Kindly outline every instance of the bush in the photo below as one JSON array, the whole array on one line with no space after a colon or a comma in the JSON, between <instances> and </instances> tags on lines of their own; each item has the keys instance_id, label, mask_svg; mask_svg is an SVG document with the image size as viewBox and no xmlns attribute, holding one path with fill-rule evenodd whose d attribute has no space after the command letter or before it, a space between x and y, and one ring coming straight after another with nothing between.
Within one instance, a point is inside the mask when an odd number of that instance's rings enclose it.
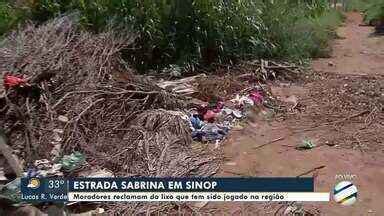
<instances>
[{"instance_id":1,"label":"bush","mask_svg":"<svg viewBox=\"0 0 384 216\"><path fill-rule=\"evenodd\" d=\"M124 56L140 70L154 69L158 70L171 64L183 66L199 64L208 65L213 62L233 62L239 59L268 57L295 60L311 57L319 49L323 48L322 42L318 45L318 41L323 41L328 30L322 31L320 22L323 16L329 16L328 0L289 0L281 1L259 0L105 0L35 0L25 4L30 10L29 14L36 22L43 22L50 18L75 10L79 12L81 21L85 27L96 32L103 31L107 26L114 25L132 26L139 35L134 46L124 51Z\"/></svg>"},{"instance_id":2,"label":"bush","mask_svg":"<svg viewBox=\"0 0 384 216\"><path fill-rule=\"evenodd\" d=\"M22 19L22 14L21 10L19 10L13 7L9 2L2 0L0 0L0 36L7 32L11 29L16 26L18 22Z\"/></svg>"},{"instance_id":3,"label":"bush","mask_svg":"<svg viewBox=\"0 0 384 216\"><path fill-rule=\"evenodd\" d=\"M336 27L340 25L343 18L340 12L328 8L327 1L317 1L312 4L306 3L295 2L295 4L278 2L266 5L263 20L268 30L266 33L267 37L267 41L272 41L273 45L270 53L270 57L297 60L313 57L320 57L325 56L328 49L328 43Z\"/></svg>"},{"instance_id":4,"label":"bush","mask_svg":"<svg viewBox=\"0 0 384 216\"><path fill-rule=\"evenodd\" d=\"M366 8L367 2L369 0L349 0L347 3L347 11L362 11Z\"/></svg>"},{"instance_id":5,"label":"bush","mask_svg":"<svg viewBox=\"0 0 384 216\"><path fill-rule=\"evenodd\" d=\"M382 0L370 0L366 7L364 11L365 13L364 21L368 23L375 23L384 21L384 1Z\"/></svg>"}]
</instances>

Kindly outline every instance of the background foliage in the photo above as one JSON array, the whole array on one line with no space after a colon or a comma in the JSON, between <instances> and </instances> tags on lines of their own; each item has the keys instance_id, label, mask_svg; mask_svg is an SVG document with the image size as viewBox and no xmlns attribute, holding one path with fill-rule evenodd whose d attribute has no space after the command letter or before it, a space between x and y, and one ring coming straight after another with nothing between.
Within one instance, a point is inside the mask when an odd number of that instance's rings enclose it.
<instances>
[{"instance_id":1,"label":"background foliage","mask_svg":"<svg viewBox=\"0 0 384 216\"><path fill-rule=\"evenodd\" d=\"M372 22L379 21L384 22L384 1L382 0L369 0L365 7L363 11L365 12L365 21L369 23Z\"/></svg>"},{"instance_id":2,"label":"background foliage","mask_svg":"<svg viewBox=\"0 0 384 216\"><path fill-rule=\"evenodd\" d=\"M140 70L154 69L159 70L171 64L182 66L207 65L213 62L235 62L240 59L255 58L280 58L292 60L299 60L311 57L324 55L332 30L340 23L342 18L339 13L329 8L327 0L282 0L278 1L266 0L25 0L10 9L10 2L2 3L0 11L3 11L0 19L6 20L6 25L1 27L3 32L14 27L15 23L30 19L40 24L49 19L66 13L75 11L79 14L80 20L85 28L96 32L103 31L111 26L120 26L129 27L139 34L134 46L124 51L124 56ZM14 13L15 9L23 12L23 18L13 19L6 14Z\"/></svg>"}]
</instances>

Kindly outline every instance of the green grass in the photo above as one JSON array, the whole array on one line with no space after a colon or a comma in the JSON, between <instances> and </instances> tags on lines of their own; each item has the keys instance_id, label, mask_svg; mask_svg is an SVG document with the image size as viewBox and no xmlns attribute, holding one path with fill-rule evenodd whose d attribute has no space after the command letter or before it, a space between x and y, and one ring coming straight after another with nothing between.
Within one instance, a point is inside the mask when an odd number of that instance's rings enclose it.
<instances>
[{"instance_id":1,"label":"green grass","mask_svg":"<svg viewBox=\"0 0 384 216\"><path fill-rule=\"evenodd\" d=\"M348 0L347 7L347 11L362 11L366 8L367 4L367 0Z\"/></svg>"},{"instance_id":2,"label":"green grass","mask_svg":"<svg viewBox=\"0 0 384 216\"><path fill-rule=\"evenodd\" d=\"M332 9L322 9L322 11L308 14L308 10L300 8L293 9L286 7L292 13L283 13L286 15L280 19L275 19L282 16L278 14L283 10L278 7L276 12L270 7L265 9L269 11L268 16L265 16L264 21L268 25L270 30L268 34L272 36L267 40L274 42L275 45L270 57L285 58L297 60L313 57L321 57L326 56L329 51L328 43L334 35L334 31L343 22L343 17L341 13Z\"/></svg>"}]
</instances>

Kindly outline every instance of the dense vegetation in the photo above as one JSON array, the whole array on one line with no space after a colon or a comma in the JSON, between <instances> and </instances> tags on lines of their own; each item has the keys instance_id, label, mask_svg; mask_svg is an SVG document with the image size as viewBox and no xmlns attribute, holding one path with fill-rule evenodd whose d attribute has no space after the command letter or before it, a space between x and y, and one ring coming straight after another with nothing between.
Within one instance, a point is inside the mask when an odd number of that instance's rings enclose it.
<instances>
[{"instance_id":1,"label":"dense vegetation","mask_svg":"<svg viewBox=\"0 0 384 216\"><path fill-rule=\"evenodd\" d=\"M351 11L359 11L364 13L364 21L368 24L374 25L376 26L376 30L381 29L380 31L384 31L384 0L350 0L348 6L348 10Z\"/></svg>"},{"instance_id":2,"label":"dense vegetation","mask_svg":"<svg viewBox=\"0 0 384 216\"><path fill-rule=\"evenodd\" d=\"M23 14L21 9L17 9L7 1L3 0L0 0L0 36L16 26L18 22L22 21Z\"/></svg>"},{"instance_id":3,"label":"dense vegetation","mask_svg":"<svg viewBox=\"0 0 384 216\"><path fill-rule=\"evenodd\" d=\"M379 21L380 22L384 22L384 1L382 0L370 0L367 5L364 9L365 15L365 21L369 23L371 22L375 22Z\"/></svg>"},{"instance_id":4,"label":"dense vegetation","mask_svg":"<svg viewBox=\"0 0 384 216\"><path fill-rule=\"evenodd\" d=\"M16 23L30 19L36 22L41 23L53 17L72 12L78 13L81 22L85 28L94 31L102 31L111 26L129 27L138 34L135 46L131 49L127 49L125 55L128 60L142 70L151 69L160 69L169 65L190 66L198 64L207 65L213 62L234 62L240 59L261 57L266 58L280 58L292 60L299 60L311 57L324 55L327 50L327 44L335 27L340 24L342 18L340 14L328 7L328 0L281 0L277 1L265 0L39 0L19 1L18 6L7 1L0 0L0 34L15 27Z\"/></svg>"}]
</instances>

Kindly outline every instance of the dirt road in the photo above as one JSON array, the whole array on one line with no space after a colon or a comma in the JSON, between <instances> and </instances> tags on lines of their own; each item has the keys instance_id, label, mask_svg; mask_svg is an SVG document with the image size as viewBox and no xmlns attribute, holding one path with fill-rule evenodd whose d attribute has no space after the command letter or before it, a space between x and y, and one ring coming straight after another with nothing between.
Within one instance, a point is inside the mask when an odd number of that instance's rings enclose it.
<instances>
[{"instance_id":1,"label":"dirt road","mask_svg":"<svg viewBox=\"0 0 384 216\"><path fill-rule=\"evenodd\" d=\"M372 27L362 26L362 16L358 13L349 13L344 26L338 29L338 34L342 39L335 41L333 45L333 53L331 58L321 59L314 61L313 66L314 70L325 72L333 72L343 74L353 74L362 75L367 74L371 75L376 74L384 74L384 41L383 37L372 35L373 29Z\"/></svg>"},{"instance_id":2,"label":"dirt road","mask_svg":"<svg viewBox=\"0 0 384 216\"><path fill-rule=\"evenodd\" d=\"M299 100L299 106L286 115L271 121L264 120L252 123L241 131L233 131L229 138L224 144L224 154L226 159L218 176L296 176L307 171L320 166L326 166L316 172L306 175L315 177L315 191L320 192L329 192L339 180L334 177L339 174L351 174L356 176L353 181L359 189L358 202L351 206L342 206L332 201L328 203L315 203L305 204L304 208L310 213L324 215L346 215L350 216L371 215L384 215L384 185L384 117L382 107L384 103L384 37L371 37L372 28L360 26L362 18L358 13L349 13L344 27L340 28L339 34L342 38L334 42L334 51L331 58L316 60L313 64L313 69L320 77L314 81L300 85L283 83L273 87L274 93L283 99L294 94ZM206 207L212 213L213 208L216 215L282 215L286 207L280 204L267 204L231 203L213 204L209 203ZM294 148L304 139L312 140L318 147L304 151L299 151ZM257 146L267 143L278 138L282 140L258 148Z\"/></svg>"}]
</instances>

